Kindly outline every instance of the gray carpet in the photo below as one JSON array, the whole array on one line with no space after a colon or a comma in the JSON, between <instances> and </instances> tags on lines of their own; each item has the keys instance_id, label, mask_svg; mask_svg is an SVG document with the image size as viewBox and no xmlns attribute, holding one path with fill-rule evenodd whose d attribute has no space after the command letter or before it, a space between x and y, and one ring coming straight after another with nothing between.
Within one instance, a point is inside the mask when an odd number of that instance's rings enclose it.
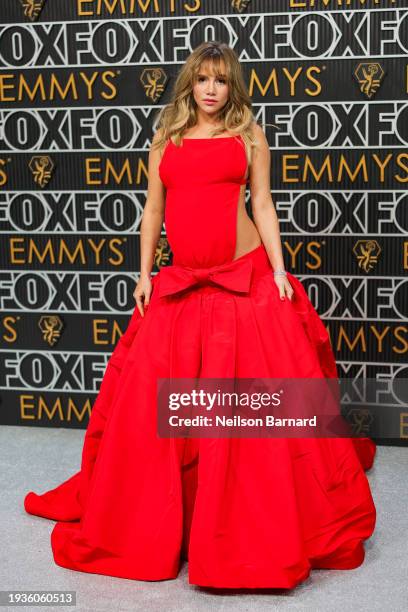
<instances>
[{"instance_id":1,"label":"gray carpet","mask_svg":"<svg viewBox=\"0 0 408 612\"><path fill-rule=\"evenodd\" d=\"M366 557L363 565L353 570L314 570L306 581L291 591L265 591L261 592L217 591L188 584L187 562L182 568L177 579L158 582L135 581L73 571L57 566L53 560L49 536L55 522L26 514L23 507L23 498L28 489L40 493L55 486L79 469L84 431L71 430L4 426L0 428L1 485L0 512L1 525L0 572L1 590L76 590L77 607L2 607L1 610L73 610L82 612L147 610L151 612L186 611L230 611L297 610L319 612L377 611L385 609L390 612L406 611L408 598L407 578L408 574L408 489L407 484L408 462L408 448L379 447L374 467L368 474L378 514L376 530L372 538L365 543Z\"/></svg>"}]
</instances>

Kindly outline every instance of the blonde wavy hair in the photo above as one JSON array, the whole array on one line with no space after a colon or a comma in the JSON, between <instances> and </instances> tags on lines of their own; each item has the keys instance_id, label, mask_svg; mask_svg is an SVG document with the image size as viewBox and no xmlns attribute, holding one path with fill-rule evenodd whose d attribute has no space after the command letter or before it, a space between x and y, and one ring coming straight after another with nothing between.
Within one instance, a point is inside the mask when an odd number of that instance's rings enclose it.
<instances>
[{"instance_id":1,"label":"blonde wavy hair","mask_svg":"<svg viewBox=\"0 0 408 612\"><path fill-rule=\"evenodd\" d=\"M226 79L229 89L229 98L217 117L222 125L212 131L212 138L227 131L234 135L241 135L244 142L249 166L252 158L252 147L257 144L252 132L252 124L256 122L252 110L252 102L244 80L240 63L235 51L225 43L216 41L202 42L188 57L177 76L173 88L170 102L162 108L155 119L153 127L155 131L160 131L153 145L161 149L170 138L177 147L181 144L184 132L197 124L197 107L193 94L193 85L203 63L209 63L215 76L221 76L221 61L225 62Z\"/></svg>"}]
</instances>

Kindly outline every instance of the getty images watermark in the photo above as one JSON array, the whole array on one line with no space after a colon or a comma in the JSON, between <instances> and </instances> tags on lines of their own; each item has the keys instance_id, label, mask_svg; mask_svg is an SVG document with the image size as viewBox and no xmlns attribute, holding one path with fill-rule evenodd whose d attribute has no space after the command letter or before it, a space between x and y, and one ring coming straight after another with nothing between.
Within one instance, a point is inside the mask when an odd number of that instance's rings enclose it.
<instances>
[{"instance_id":1,"label":"getty images watermark","mask_svg":"<svg viewBox=\"0 0 408 612\"><path fill-rule=\"evenodd\" d=\"M236 438L293 437L297 438L336 437L376 437L399 438L408 437L408 379L404 378L385 380L362 378L159 378L157 382L157 432L159 437Z\"/></svg>"}]
</instances>

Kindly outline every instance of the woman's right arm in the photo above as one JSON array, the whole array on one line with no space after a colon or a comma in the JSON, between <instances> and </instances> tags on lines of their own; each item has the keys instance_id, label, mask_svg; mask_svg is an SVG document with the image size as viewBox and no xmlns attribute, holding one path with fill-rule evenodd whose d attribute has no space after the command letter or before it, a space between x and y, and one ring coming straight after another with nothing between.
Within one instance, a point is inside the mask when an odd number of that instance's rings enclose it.
<instances>
[{"instance_id":1,"label":"woman's right arm","mask_svg":"<svg viewBox=\"0 0 408 612\"><path fill-rule=\"evenodd\" d=\"M141 252L140 267L140 277L133 295L136 301L137 306L142 316L144 316L144 307L149 304L152 288L151 279L150 275L154 262L154 257L158 241L160 237L164 219L165 197L166 190L159 176L159 165L161 158L161 150L152 146L149 152L148 163L148 184L147 197L142 216L140 231L140 248ZM159 129L153 137L152 143L156 142L159 135Z\"/></svg>"}]
</instances>

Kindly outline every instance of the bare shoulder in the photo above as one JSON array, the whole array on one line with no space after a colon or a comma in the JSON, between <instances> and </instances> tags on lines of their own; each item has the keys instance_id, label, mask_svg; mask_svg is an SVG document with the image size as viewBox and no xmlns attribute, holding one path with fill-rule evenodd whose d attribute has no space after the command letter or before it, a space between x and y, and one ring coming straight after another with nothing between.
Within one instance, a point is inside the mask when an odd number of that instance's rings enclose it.
<instances>
[{"instance_id":1,"label":"bare shoulder","mask_svg":"<svg viewBox=\"0 0 408 612\"><path fill-rule=\"evenodd\" d=\"M162 137L163 133L163 128L158 128L154 134L152 139L152 143L155 143Z\"/></svg>"},{"instance_id":2,"label":"bare shoulder","mask_svg":"<svg viewBox=\"0 0 408 612\"><path fill-rule=\"evenodd\" d=\"M252 149L252 167L267 166L270 164L270 153L269 144L262 126L258 124L254 121L251 126L252 130L252 134L254 145Z\"/></svg>"},{"instance_id":3,"label":"bare shoulder","mask_svg":"<svg viewBox=\"0 0 408 612\"><path fill-rule=\"evenodd\" d=\"M252 131L252 135L256 144L256 148L259 150L265 149L269 149L269 145L264 131L261 125L260 125L254 120L251 127Z\"/></svg>"}]
</instances>

